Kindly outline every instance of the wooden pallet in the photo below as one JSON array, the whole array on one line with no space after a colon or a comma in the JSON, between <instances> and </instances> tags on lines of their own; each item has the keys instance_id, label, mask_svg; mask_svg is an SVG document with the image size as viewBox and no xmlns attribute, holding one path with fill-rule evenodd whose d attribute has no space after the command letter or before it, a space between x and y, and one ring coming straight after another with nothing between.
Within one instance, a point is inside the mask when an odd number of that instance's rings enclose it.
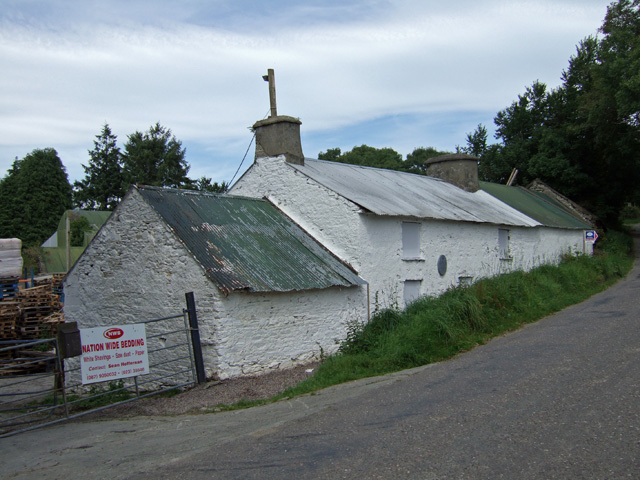
<instances>
[{"instance_id":1,"label":"wooden pallet","mask_svg":"<svg viewBox=\"0 0 640 480\"><path fill-rule=\"evenodd\" d=\"M9 299L15 298L18 294L19 289L18 288L18 283L0 283L0 300Z\"/></svg>"},{"instance_id":2,"label":"wooden pallet","mask_svg":"<svg viewBox=\"0 0 640 480\"><path fill-rule=\"evenodd\" d=\"M15 339L16 333L16 320L14 319L12 320L0 320L0 340L10 340Z\"/></svg>"},{"instance_id":3,"label":"wooden pallet","mask_svg":"<svg viewBox=\"0 0 640 480\"><path fill-rule=\"evenodd\" d=\"M20 311L20 303L17 301L9 301L8 300L0 302L0 316L5 315L19 315Z\"/></svg>"},{"instance_id":4,"label":"wooden pallet","mask_svg":"<svg viewBox=\"0 0 640 480\"><path fill-rule=\"evenodd\" d=\"M58 326L59 324L64 323L65 320L63 312L56 312L43 319L43 325L46 330L48 328L51 333L52 338L53 337L57 336Z\"/></svg>"},{"instance_id":5,"label":"wooden pallet","mask_svg":"<svg viewBox=\"0 0 640 480\"><path fill-rule=\"evenodd\" d=\"M44 333L44 329L39 325L19 325L20 338L24 340L37 340L42 338L42 333Z\"/></svg>"},{"instance_id":6,"label":"wooden pallet","mask_svg":"<svg viewBox=\"0 0 640 480\"><path fill-rule=\"evenodd\" d=\"M37 373L41 373L55 370L55 358L51 353L28 350L17 350L13 359L7 361L2 363L4 370L0 371L0 375L25 375ZM36 360L43 359L40 361Z\"/></svg>"},{"instance_id":7,"label":"wooden pallet","mask_svg":"<svg viewBox=\"0 0 640 480\"><path fill-rule=\"evenodd\" d=\"M17 338L17 325L21 318L19 304L16 302L0 302L0 339L5 340L12 340Z\"/></svg>"},{"instance_id":8,"label":"wooden pallet","mask_svg":"<svg viewBox=\"0 0 640 480\"><path fill-rule=\"evenodd\" d=\"M52 286L54 280L50 278L33 287L20 290L16 297L1 299L0 304L0 339L6 340L15 339L33 340L42 338L43 335L49 337L57 334L57 325L64 320L60 311L62 307L59 295L53 293ZM51 317L57 312L57 316ZM57 278L58 282L62 277Z\"/></svg>"}]
</instances>

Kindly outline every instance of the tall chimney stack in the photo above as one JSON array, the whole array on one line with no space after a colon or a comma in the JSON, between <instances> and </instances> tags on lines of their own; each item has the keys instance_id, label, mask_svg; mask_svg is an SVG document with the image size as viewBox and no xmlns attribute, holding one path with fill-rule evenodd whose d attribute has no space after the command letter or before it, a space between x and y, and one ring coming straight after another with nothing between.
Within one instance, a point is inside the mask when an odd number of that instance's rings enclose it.
<instances>
[{"instance_id":1,"label":"tall chimney stack","mask_svg":"<svg viewBox=\"0 0 640 480\"><path fill-rule=\"evenodd\" d=\"M300 135L300 129L301 121L296 118L277 114L275 80L274 69L268 69L268 75L263 76L264 80L269 82L270 114L268 118L256 122L253 126L256 136L256 141L255 158L285 155L286 161L293 164L304 165L304 156L302 151Z\"/></svg>"}]
</instances>

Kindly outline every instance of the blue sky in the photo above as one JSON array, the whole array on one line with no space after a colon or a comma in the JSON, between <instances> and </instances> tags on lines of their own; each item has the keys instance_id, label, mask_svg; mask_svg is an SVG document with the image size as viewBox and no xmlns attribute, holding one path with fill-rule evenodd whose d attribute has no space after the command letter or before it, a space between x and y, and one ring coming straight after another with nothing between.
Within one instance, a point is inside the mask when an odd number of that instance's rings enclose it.
<instances>
[{"instance_id":1,"label":"blue sky","mask_svg":"<svg viewBox=\"0 0 640 480\"><path fill-rule=\"evenodd\" d=\"M268 85L261 78L270 67L275 69L279 113L300 118L304 155L312 157L329 148L339 147L345 151L362 144L393 148L404 155L421 146L453 151L480 122L493 131L493 116L516 99L536 78L554 88L580 40L597 33L610 1L596 0L465 0L450 2L423 0L310 1L190 0L183 1L0 0L0 177L4 175L16 157L21 158L36 148L55 147L72 181L83 177L93 140L107 122L123 147L128 135L159 122L183 142L192 177L208 176L215 181L229 181L241 162L252 136L249 127L269 113ZM247 169L253 159L253 146L241 170Z\"/></svg>"}]
</instances>

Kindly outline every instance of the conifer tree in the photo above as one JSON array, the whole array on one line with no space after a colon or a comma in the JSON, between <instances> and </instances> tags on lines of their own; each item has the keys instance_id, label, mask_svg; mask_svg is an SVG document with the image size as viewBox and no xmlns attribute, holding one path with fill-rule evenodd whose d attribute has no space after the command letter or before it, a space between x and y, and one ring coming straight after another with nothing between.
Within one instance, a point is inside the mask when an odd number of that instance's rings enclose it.
<instances>
[{"instance_id":1,"label":"conifer tree","mask_svg":"<svg viewBox=\"0 0 640 480\"><path fill-rule=\"evenodd\" d=\"M72 193L66 170L54 148L35 149L22 159L16 159L7 174L0 182L0 202L3 207L0 211L0 238L20 238L25 246L41 245L56 230L62 214L71 207Z\"/></svg>"},{"instance_id":2,"label":"conifer tree","mask_svg":"<svg viewBox=\"0 0 640 480\"><path fill-rule=\"evenodd\" d=\"M99 210L113 210L125 194L122 169L122 155L116 143L117 138L112 132L108 124L104 124L101 134L94 139L94 149L89 151L90 160L88 166L82 165L85 172L85 178L79 181L74 182L74 204L84 209Z\"/></svg>"}]
</instances>

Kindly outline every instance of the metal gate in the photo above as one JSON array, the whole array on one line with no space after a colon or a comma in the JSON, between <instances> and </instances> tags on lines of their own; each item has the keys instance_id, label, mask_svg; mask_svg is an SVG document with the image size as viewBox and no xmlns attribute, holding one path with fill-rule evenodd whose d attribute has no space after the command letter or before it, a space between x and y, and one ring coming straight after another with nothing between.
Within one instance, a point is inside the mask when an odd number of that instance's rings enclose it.
<instances>
[{"instance_id":1,"label":"metal gate","mask_svg":"<svg viewBox=\"0 0 640 480\"><path fill-rule=\"evenodd\" d=\"M171 316L137 322L145 324L149 362L149 375L95 383L88 388L80 383L80 358L63 359L56 337L34 341L0 341L0 438L65 421L149 396L194 385L205 381L205 377L194 298L191 292L186 294L186 306L181 313Z\"/></svg>"}]
</instances>

